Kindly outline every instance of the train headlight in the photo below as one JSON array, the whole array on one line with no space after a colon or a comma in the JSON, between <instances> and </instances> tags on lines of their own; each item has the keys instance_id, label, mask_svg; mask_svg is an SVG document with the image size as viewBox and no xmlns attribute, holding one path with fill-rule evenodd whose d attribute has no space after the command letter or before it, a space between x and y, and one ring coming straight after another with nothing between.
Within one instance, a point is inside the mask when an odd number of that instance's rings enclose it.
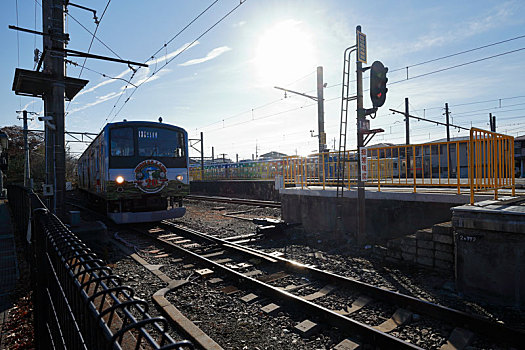
<instances>
[{"instance_id":1,"label":"train headlight","mask_svg":"<svg viewBox=\"0 0 525 350\"><path fill-rule=\"evenodd\" d=\"M179 181L183 181L184 178L183 175L177 175L176 179Z\"/></svg>"},{"instance_id":2,"label":"train headlight","mask_svg":"<svg viewBox=\"0 0 525 350\"><path fill-rule=\"evenodd\" d=\"M119 175L119 176L116 177L115 180L117 184L123 184L125 179L124 178L124 177Z\"/></svg>"}]
</instances>

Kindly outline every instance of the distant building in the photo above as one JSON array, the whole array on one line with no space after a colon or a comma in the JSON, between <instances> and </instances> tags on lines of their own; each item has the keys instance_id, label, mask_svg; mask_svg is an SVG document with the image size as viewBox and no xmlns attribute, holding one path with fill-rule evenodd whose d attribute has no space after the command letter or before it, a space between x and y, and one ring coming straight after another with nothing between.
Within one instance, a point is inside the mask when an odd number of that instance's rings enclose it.
<instances>
[{"instance_id":1,"label":"distant building","mask_svg":"<svg viewBox=\"0 0 525 350\"><path fill-rule=\"evenodd\" d=\"M266 153L259 156L258 159L259 160L266 160L281 159L288 156L286 154L274 151L273 151Z\"/></svg>"},{"instance_id":2,"label":"distant building","mask_svg":"<svg viewBox=\"0 0 525 350\"><path fill-rule=\"evenodd\" d=\"M525 135L521 135L523 136L516 137L514 140L514 151L516 174L517 177L525 177Z\"/></svg>"}]
</instances>

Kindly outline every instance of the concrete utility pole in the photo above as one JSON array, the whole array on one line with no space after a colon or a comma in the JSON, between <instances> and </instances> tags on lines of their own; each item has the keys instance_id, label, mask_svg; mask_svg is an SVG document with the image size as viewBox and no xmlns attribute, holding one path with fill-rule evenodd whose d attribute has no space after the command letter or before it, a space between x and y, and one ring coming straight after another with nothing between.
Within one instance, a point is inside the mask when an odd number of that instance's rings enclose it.
<instances>
[{"instance_id":1,"label":"concrete utility pole","mask_svg":"<svg viewBox=\"0 0 525 350\"><path fill-rule=\"evenodd\" d=\"M492 132L496 132L496 116L492 116L492 113L489 113L489 117L490 129Z\"/></svg>"},{"instance_id":2,"label":"concrete utility pole","mask_svg":"<svg viewBox=\"0 0 525 350\"><path fill-rule=\"evenodd\" d=\"M318 107L318 133L319 153L323 153L326 149L326 134L324 130L324 92L323 71L323 67L318 65L317 70L317 96L313 96L295 91L275 86L274 88L287 92L299 95L317 101Z\"/></svg>"},{"instance_id":3,"label":"concrete utility pole","mask_svg":"<svg viewBox=\"0 0 525 350\"><path fill-rule=\"evenodd\" d=\"M405 98L405 118L406 136L406 145L409 145L410 143L410 138L409 121L410 117L409 119L410 112L409 114L409 102L408 98Z\"/></svg>"},{"instance_id":4,"label":"concrete utility pole","mask_svg":"<svg viewBox=\"0 0 525 350\"><path fill-rule=\"evenodd\" d=\"M204 151L203 136L203 132L200 133L201 143L201 160L200 158L201 166L201 180L204 180Z\"/></svg>"},{"instance_id":5,"label":"concrete utility pole","mask_svg":"<svg viewBox=\"0 0 525 350\"><path fill-rule=\"evenodd\" d=\"M317 92L318 114L318 123L319 145L319 153L323 153L326 148L326 134L324 130L324 95L323 70L323 66L317 66Z\"/></svg>"},{"instance_id":6,"label":"concrete utility pole","mask_svg":"<svg viewBox=\"0 0 525 350\"><path fill-rule=\"evenodd\" d=\"M29 156L28 133L28 112L25 110L22 111L22 118L19 117L18 119L23 119L23 126L24 148L25 157L24 168L24 187L29 188L27 187L32 187L31 185L30 174L30 160ZM19 112L21 111L16 111Z\"/></svg>"},{"instance_id":7,"label":"concrete utility pole","mask_svg":"<svg viewBox=\"0 0 525 350\"><path fill-rule=\"evenodd\" d=\"M64 108L65 87L64 72L65 74L64 53L65 46L64 23L64 0L49 0L42 3L42 10L43 32L51 35L43 35L43 44L44 50L54 50L45 55L44 60L44 67L43 71L52 75L53 79L50 83L50 87L49 91L43 95L45 116L52 116L52 124L46 123L46 184L53 185L54 195L53 206L57 215L64 216L65 182L65 131Z\"/></svg>"},{"instance_id":8,"label":"concrete utility pole","mask_svg":"<svg viewBox=\"0 0 525 350\"><path fill-rule=\"evenodd\" d=\"M445 103L445 107L446 123L447 141L448 142L450 142L450 126L449 117L450 111L449 113L448 103Z\"/></svg>"},{"instance_id":9,"label":"concrete utility pole","mask_svg":"<svg viewBox=\"0 0 525 350\"><path fill-rule=\"evenodd\" d=\"M366 221L365 204L365 184L361 178L361 165L360 148L364 146L364 139L361 127L365 124L366 116L363 106L363 86L362 77L363 73L362 64L357 58L356 66L357 65L356 79L357 87L357 135L358 157L358 184L357 223L357 242L360 247L366 242L366 226L365 219ZM357 37L357 32L361 32L361 26L356 26L356 39Z\"/></svg>"}]
</instances>

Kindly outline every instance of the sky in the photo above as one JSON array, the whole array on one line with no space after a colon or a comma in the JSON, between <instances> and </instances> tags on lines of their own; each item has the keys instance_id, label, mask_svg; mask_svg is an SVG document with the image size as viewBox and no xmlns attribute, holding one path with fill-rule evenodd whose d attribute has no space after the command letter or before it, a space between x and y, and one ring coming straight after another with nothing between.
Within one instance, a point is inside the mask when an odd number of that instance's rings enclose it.
<instances>
[{"instance_id":1,"label":"sky","mask_svg":"<svg viewBox=\"0 0 525 350\"><path fill-rule=\"evenodd\" d=\"M71 102L67 102L66 131L99 133L105 123L126 120L159 120L186 128L191 139L198 139L203 132L205 156L210 157L213 146L215 157L247 159L272 151L293 155L308 155L318 150L316 101L279 90L275 86L316 96L316 68L321 65L324 71L325 125L328 148L338 148L341 113L343 54L346 48L355 44L356 25L360 25L367 39L367 66L378 60L388 67L388 91L385 105L380 108L369 127L385 129L370 142L401 144L405 142L404 116L392 113L389 109L404 110L406 97L412 115L443 122L445 102L449 105L452 125L489 129L488 116L490 112L497 118L497 131L514 136L525 134L525 2L520 0L500 1L384 1L362 2L346 0L216 0L171 1L105 0L76 0L75 3L95 9L100 22L97 28L91 12L69 6L66 18L66 32L70 35L69 49L149 64L147 68L129 67L125 64L92 59L87 59L81 73L84 58L68 57L67 75L89 80L88 84ZM40 36L7 29L11 25L42 31L41 0L4 0L4 10L0 12L0 38L4 52L0 57L0 126L21 125L16 112L23 109L43 115L42 99L14 95L12 86L15 68L34 69L34 49L43 50ZM446 137L446 127L410 119L410 138L412 143L422 143ZM356 101L349 103L347 149L356 147ZM370 108L368 72L364 72L364 107ZM351 56L350 92L355 95L355 55ZM82 152L87 144L67 143L71 153ZM451 136L467 136L468 132L451 128ZM35 119L30 124L31 129L43 129L42 123ZM191 151L189 156L198 156L197 152Z\"/></svg>"}]
</instances>

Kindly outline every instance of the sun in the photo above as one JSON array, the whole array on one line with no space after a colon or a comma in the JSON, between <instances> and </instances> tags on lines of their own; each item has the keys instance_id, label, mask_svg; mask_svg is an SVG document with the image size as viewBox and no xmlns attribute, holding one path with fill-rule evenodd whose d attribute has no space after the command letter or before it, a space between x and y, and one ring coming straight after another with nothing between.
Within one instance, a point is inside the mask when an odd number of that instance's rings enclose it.
<instances>
[{"instance_id":1,"label":"sun","mask_svg":"<svg viewBox=\"0 0 525 350\"><path fill-rule=\"evenodd\" d=\"M315 51L311 36L306 25L302 22L294 20L288 20L278 23L264 32L261 36L256 47L255 65L257 74L260 81L266 85L280 85L287 84L295 80L315 69L316 65Z\"/></svg>"}]
</instances>

